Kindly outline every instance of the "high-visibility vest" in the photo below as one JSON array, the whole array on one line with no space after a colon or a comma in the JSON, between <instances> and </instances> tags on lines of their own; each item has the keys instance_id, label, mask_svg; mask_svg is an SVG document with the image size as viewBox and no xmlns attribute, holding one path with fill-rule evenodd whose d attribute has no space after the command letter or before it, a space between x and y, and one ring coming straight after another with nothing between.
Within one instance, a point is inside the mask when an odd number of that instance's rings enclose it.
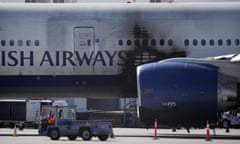
<instances>
[{"instance_id":1,"label":"high-visibility vest","mask_svg":"<svg viewBox=\"0 0 240 144\"><path fill-rule=\"evenodd\" d=\"M55 118L51 118L48 120L48 124L55 124Z\"/></svg>"}]
</instances>

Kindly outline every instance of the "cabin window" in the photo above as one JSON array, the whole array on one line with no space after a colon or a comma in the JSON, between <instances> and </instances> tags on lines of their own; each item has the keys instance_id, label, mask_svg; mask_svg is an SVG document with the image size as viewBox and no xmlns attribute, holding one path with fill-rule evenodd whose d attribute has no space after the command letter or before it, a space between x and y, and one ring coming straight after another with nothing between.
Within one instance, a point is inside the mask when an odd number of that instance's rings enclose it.
<instances>
[{"instance_id":1,"label":"cabin window","mask_svg":"<svg viewBox=\"0 0 240 144\"><path fill-rule=\"evenodd\" d=\"M6 41L5 40L1 40L1 46L6 46Z\"/></svg>"},{"instance_id":2,"label":"cabin window","mask_svg":"<svg viewBox=\"0 0 240 144\"><path fill-rule=\"evenodd\" d=\"M232 40L228 39L226 41L227 46L230 46L231 45L231 41Z\"/></svg>"},{"instance_id":3,"label":"cabin window","mask_svg":"<svg viewBox=\"0 0 240 144\"><path fill-rule=\"evenodd\" d=\"M239 39L235 39L235 45L238 46L239 46L240 42Z\"/></svg>"},{"instance_id":4,"label":"cabin window","mask_svg":"<svg viewBox=\"0 0 240 144\"><path fill-rule=\"evenodd\" d=\"M201 40L201 45L204 46L206 45L206 40L204 39Z\"/></svg>"},{"instance_id":5,"label":"cabin window","mask_svg":"<svg viewBox=\"0 0 240 144\"><path fill-rule=\"evenodd\" d=\"M31 40L27 40L26 43L27 46L31 46Z\"/></svg>"},{"instance_id":6,"label":"cabin window","mask_svg":"<svg viewBox=\"0 0 240 144\"><path fill-rule=\"evenodd\" d=\"M123 41L121 40L118 41L119 46L122 46L123 45Z\"/></svg>"},{"instance_id":7,"label":"cabin window","mask_svg":"<svg viewBox=\"0 0 240 144\"><path fill-rule=\"evenodd\" d=\"M218 41L218 45L221 46L222 46L223 42L222 39L219 39Z\"/></svg>"},{"instance_id":8,"label":"cabin window","mask_svg":"<svg viewBox=\"0 0 240 144\"><path fill-rule=\"evenodd\" d=\"M35 40L34 44L36 44L34 45L38 47L40 45L40 41L39 40ZM91 42L91 41L90 40L90 42Z\"/></svg>"},{"instance_id":9,"label":"cabin window","mask_svg":"<svg viewBox=\"0 0 240 144\"><path fill-rule=\"evenodd\" d=\"M194 39L193 41L193 45L196 46L198 45L198 43L197 39Z\"/></svg>"},{"instance_id":10,"label":"cabin window","mask_svg":"<svg viewBox=\"0 0 240 144\"><path fill-rule=\"evenodd\" d=\"M22 40L18 40L18 46L23 46L23 41Z\"/></svg>"},{"instance_id":11,"label":"cabin window","mask_svg":"<svg viewBox=\"0 0 240 144\"><path fill-rule=\"evenodd\" d=\"M9 43L10 46L14 46L14 40L10 40Z\"/></svg>"},{"instance_id":12,"label":"cabin window","mask_svg":"<svg viewBox=\"0 0 240 144\"><path fill-rule=\"evenodd\" d=\"M209 42L210 46L214 46L214 40L212 38Z\"/></svg>"},{"instance_id":13,"label":"cabin window","mask_svg":"<svg viewBox=\"0 0 240 144\"><path fill-rule=\"evenodd\" d=\"M160 41L160 46L164 46L164 40L162 38Z\"/></svg>"},{"instance_id":14,"label":"cabin window","mask_svg":"<svg viewBox=\"0 0 240 144\"><path fill-rule=\"evenodd\" d=\"M137 38L134 42L134 43L136 46L140 46L140 40L138 39Z\"/></svg>"},{"instance_id":15,"label":"cabin window","mask_svg":"<svg viewBox=\"0 0 240 144\"><path fill-rule=\"evenodd\" d=\"M168 40L168 45L171 46L173 45L173 41L171 40L172 39Z\"/></svg>"},{"instance_id":16,"label":"cabin window","mask_svg":"<svg viewBox=\"0 0 240 144\"><path fill-rule=\"evenodd\" d=\"M130 46L131 46L132 43L131 40L127 40L127 45Z\"/></svg>"},{"instance_id":17,"label":"cabin window","mask_svg":"<svg viewBox=\"0 0 240 144\"><path fill-rule=\"evenodd\" d=\"M156 46L156 40L154 39L151 40L151 45L154 46Z\"/></svg>"},{"instance_id":18,"label":"cabin window","mask_svg":"<svg viewBox=\"0 0 240 144\"><path fill-rule=\"evenodd\" d=\"M148 46L148 40L146 39L143 40L143 45L146 46Z\"/></svg>"},{"instance_id":19,"label":"cabin window","mask_svg":"<svg viewBox=\"0 0 240 144\"><path fill-rule=\"evenodd\" d=\"M189 40L187 38L184 42L185 47L186 46L189 46Z\"/></svg>"}]
</instances>

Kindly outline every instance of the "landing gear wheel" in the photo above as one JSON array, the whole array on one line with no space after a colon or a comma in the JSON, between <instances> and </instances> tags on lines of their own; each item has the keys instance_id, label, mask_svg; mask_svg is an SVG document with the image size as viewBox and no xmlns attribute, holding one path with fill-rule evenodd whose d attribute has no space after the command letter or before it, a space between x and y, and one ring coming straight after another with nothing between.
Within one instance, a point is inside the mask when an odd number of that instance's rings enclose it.
<instances>
[{"instance_id":1,"label":"landing gear wheel","mask_svg":"<svg viewBox=\"0 0 240 144\"><path fill-rule=\"evenodd\" d=\"M81 134L81 136L83 140L87 140L87 141L91 140L92 136L90 130L88 129L84 129Z\"/></svg>"},{"instance_id":2,"label":"landing gear wheel","mask_svg":"<svg viewBox=\"0 0 240 144\"><path fill-rule=\"evenodd\" d=\"M19 128L19 130L23 130L25 127L24 123L23 126L22 124Z\"/></svg>"},{"instance_id":3,"label":"landing gear wheel","mask_svg":"<svg viewBox=\"0 0 240 144\"><path fill-rule=\"evenodd\" d=\"M76 140L77 136L68 136L69 140Z\"/></svg>"},{"instance_id":4,"label":"landing gear wheel","mask_svg":"<svg viewBox=\"0 0 240 144\"><path fill-rule=\"evenodd\" d=\"M102 141L106 141L108 139L108 135L101 135L97 137Z\"/></svg>"},{"instance_id":5,"label":"landing gear wheel","mask_svg":"<svg viewBox=\"0 0 240 144\"><path fill-rule=\"evenodd\" d=\"M58 140L60 138L59 131L56 129L52 129L51 131L50 129L49 136L52 140Z\"/></svg>"},{"instance_id":6,"label":"landing gear wheel","mask_svg":"<svg viewBox=\"0 0 240 144\"><path fill-rule=\"evenodd\" d=\"M176 128L172 128L172 132L176 132Z\"/></svg>"}]
</instances>

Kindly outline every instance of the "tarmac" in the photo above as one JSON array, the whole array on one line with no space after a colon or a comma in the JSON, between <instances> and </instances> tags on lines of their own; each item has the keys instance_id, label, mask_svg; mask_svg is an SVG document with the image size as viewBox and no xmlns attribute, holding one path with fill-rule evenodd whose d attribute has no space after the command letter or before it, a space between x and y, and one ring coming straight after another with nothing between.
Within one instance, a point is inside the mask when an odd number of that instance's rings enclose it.
<instances>
[{"instance_id":1,"label":"tarmac","mask_svg":"<svg viewBox=\"0 0 240 144\"><path fill-rule=\"evenodd\" d=\"M78 138L74 141L70 141L67 137L62 137L57 141L53 141L49 138L45 136L38 136L38 130L34 129L25 129L21 131L17 129L16 132L16 136L14 136L14 129L8 129L2 128L0 131L0 143L9 144L34 144L32 143L41 144L52 143L56 144L67 143L75 143L73 144L79 143L115 143L119 144L126 143L135 143L139 144L154 143L184 143L184 144L193 143L216 143L223 144L221 143L236 144L240 144L240 129L230 129L230 133L225 133L225 129L216 129L214 134L213 130L210 131L210 136L211 140L209 141L206 140L206 129L191 129L189 134L186 129L181 129L174 132L170 129L157 129L156 137L154 137L154 129L150 129L124 128L114 128L115 139L110 138L105 142L101 141L93 137L91 141L84 141L80 138Z\"/></svg>"}]
</instances>

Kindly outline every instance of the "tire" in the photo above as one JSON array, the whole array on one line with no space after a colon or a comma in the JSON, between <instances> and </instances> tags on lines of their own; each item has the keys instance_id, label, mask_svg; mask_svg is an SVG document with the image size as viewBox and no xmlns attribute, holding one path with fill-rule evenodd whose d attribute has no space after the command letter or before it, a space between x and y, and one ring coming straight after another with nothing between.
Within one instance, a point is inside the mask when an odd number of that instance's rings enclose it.
<instances>
[{"instance_id":1,"label":"tire","mask_svg":"<svg viewBox=\"0 0 240 144\"><path fill-rule=\"evenodd\" d=\"M223 128L230 128L230 122L227 120L223 120L222 124Z\"/></svg>"},{"instance_id":2,"label":"tire","mask_svg":"<svg viewBox=\"0 0 240 144\"><path fill-rule=\"evenodd\" d=\"M109 136L107 135L101 135L97 137L102 141L106 141L107 140Z\"/></svg>"},{"instance_id":3,"label":"tire","mask_svg":"<svg viewBox=\"0 0 240 144\"><path fill-rule=\"evenodd\" d=\"M87 141L91 140L92 136L90 129L83 129L81 133L81 136L83 140L87 140Z\"/></svg>"},{"instance_id":4,"label":"tire","mask_svg":"<svg viewBox=\"0 0 240 144\"><path fill-rule=\"evenodd\" d=\"M22 123L20 124L19 125L19 130L24 130L25 126L25 125L26 124Z\"/></svg>"},{"instance_id":5,"label":"tire","mask_svg":"<svg viewBox=\"0 0 240 144\"><path fill-rule=\"evenodd\" d=\"M76 140L77 136L71 135L73 136L68 136L69 140Z\"/></svg>"},{"instance_id":6,"label":"tire","mask_svg":"<svg viewBox=\"0 0 240 144\"><path fill-rule=\"evenodd\" d=\"M172 132L176 132L176 128L172 128Z\"/></svg>"},{"instance_id":7,"label":"tire","mask_svg":"<svg viewBox=\"0 0 240 144\"><path fill-rule=\"evenodd\" d=\"M58 140L60 137L58 129L51 129L49 133L49 137L53 140Z\"/></svg>"},{"instance_id":8,"label":"tire","mask_svg":"<svg viewBox=\"0 0 240 144\"><path fill-rule=\"evenodd\" d=\"M39 125L38 124L34 124L34 129L38 129L39 127Z\"/></svg>"},{"instance_id":9,"label":"tire","mask_svg":"<svg viewBox=\"0 0 240 144\"><path fill-rule=\"evenodd\" d=\"M25 126L23 125L19 127L19 130L24 130Z\"/></svg>"}]
</instances>

